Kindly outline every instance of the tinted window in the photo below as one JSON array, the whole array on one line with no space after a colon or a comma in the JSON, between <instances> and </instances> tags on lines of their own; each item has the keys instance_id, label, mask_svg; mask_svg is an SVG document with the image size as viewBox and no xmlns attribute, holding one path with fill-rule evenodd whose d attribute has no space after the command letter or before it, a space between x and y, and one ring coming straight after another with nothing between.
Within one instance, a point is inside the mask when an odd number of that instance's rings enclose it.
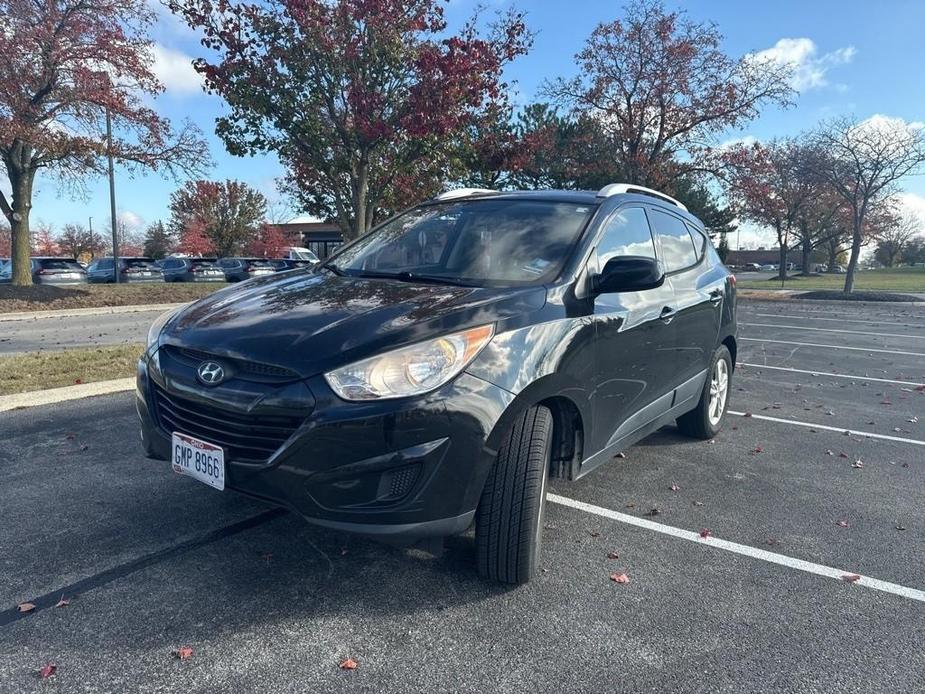
<instances>
[{"instance_id":1,"label":"tinted window","mask_svg":"<svg viewBox=\"0 0 925 694\"><path fill-rule=\"evenodd\" d=\"M210 260L194 259L189 261L190 265L195 267L196 266L214 266L214 262Z\"/></svg>"},{"instance_id":2,"label":"tinted window","mask_svg":"<svg viewBox=\"0 0 925 694\"><path fill-rule=\"evenodd\" d=\"M82 269L80 265L75 261L62 259L47 259L39 261L40 265L43 269L54 270L60 270L81 271Z\"/></svg>"},{"instance_id":3,"label":"tinted window","mask_svg":"<svg viewBox=\"0 0 925 694\"><path fill-rule=\"evenodd\" d=\"M122 261L125 266L131 268L150 269L156 266L152 260L141 258L136 259L126 259Z\"/></svg>"},{"instance_id":4,"label":"tinted window","mask_svg":"<svg viewBox=\"0 0 925 694\"><path fill-rule=\"evenodd\" d=\"M556 277L594 210L594 205L516 199L454 202L418 207L396 218L363 237L334 258L334 265L351 276L367 273L420 274L478 284L510 285L547 281Z\"/></svg>"},{"instance_id":5,"label":"tinted window","mask_svg":"<svg viewBox=\"0 0 925 694\"><path fill-rule=\"evenodd\" d=\"M698 261L704 255L704 250L708 244L704 242L710 240L704 234L695 228L688 224L688 230L695 246ZM712 242L708 245L712 246Z\"/></svg>"},{"instance_id":6,"label":"tinted window","mask_svg":"<svg viewBox=\"0 0 925 694\"><path fill-rule=\"evenodd\" d=\"M102 259L98 261L97 268L101 270L108 269L112 269L112 259Z\"/></svg>"},{"instance_id":7,"label":"tinted window","mask_svg":"<svg viewBox=\"0 0 925 694\"><path fill-rule=\"evenodd\" d=\"M695 264L697 260L697 254L687 226L678 218L652 208L650 212L653 225L660 238L660 244L663 261L667 272L679 270Z\"/></svg>"},{"instance_id":8,"label":"tinted window","mask_svg":"<svg viewBox=\"0 0 925 694\"><path fill-rule=\"evenodd\" d=\"M642 256L652 258L656 258L654 246L645 211L640 207L629 207L618 210L610 219L598 243L597 250L599 266L601 270L609 259L616 256Z\"/></svg>"}]
</instances>

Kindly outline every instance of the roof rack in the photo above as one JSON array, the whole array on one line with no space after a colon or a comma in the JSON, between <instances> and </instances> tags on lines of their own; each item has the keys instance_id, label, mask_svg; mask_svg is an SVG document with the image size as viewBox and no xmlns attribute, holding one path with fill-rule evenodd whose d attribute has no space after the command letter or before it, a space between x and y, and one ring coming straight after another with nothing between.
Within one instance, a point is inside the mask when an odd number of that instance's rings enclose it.
<instances>
[{"instance_id":1,"label":"roof rack","mask_svg":"<svg viewBox=\"0 0 925 694\"><path fill-rule=\"evenodd\" d=\"M638 185L622 183L614 183L603 187L597 192L597 197L608 197L619 194L632 193L638 193L653 196L680 207L682 210L687 211L687 207L682 203L674 198L658 191Z\"/></svg>"},{"instance_id":2,"label":"roof rack","mask_svg":"<svg viewBox=\"0 0 925 694\"><path fill-rule=\"evenodd\" d=\"M495 194L499 191L482 188L459 188L444 192L436 196L435 200L441 201L450 200L478 195Z\"/></svg>"}]
</instances>

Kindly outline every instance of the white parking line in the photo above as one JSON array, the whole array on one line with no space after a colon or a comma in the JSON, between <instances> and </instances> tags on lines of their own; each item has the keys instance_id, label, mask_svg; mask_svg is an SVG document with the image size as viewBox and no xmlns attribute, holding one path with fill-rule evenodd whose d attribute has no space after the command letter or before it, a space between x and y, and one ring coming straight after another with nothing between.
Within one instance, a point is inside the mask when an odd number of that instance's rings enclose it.
<instances>
[{"instance_id":1,"label":"white parking line","mask_svg":"<svg viewBox=\"0 0 925 694\"><path fill-rule=\"evenodd\" d=\"M851 375L847 374L840 374L822 371L815 371L784 367L742 362L737 362L741 366L808 374L821 377L830 377L886 383L918 387L925 384L900 380L887 379L872 377Z\"/></svg>"},{"instance_id":2,"label":"white parking line","mask_svg":"<svg viewBox=\"0 0 925 694\"><path fill-rule=\"evenodd\" d=\"M918 327L907 323L902 323L903 318L898 321L888 321L857 319L820 317L808 314L799 315L764 313L757 312L753 314L756 317L764 317L794 319L800 320L805 319L811 320L828 321L843 323L861 323L866 324L905 325L908 327ZM740 311L740 313L747 315L747 311Z\"/></svg>"},{"instance_id":3,"label":"white parking line","mask_svg":"<svg viewBox=\"0 0 925 694\"><path fill-rule=\"evenodd\" d=\"M765 343L772 343L823 348L882 353L899 355L920 356L925 356L925 353L914 352L849 346L799 342L756 338L740 337L739 341L747 341Z\"/></svg>"},{"instance_id":4,"label":"white parking line","mask_svg":"<svg viewBox=\"0 0 925 694\"><path fill-rule=\"evenodd\" d=\"M702 538L699 533L678 528L554 494L548 494L547 498L550 502L602 517L674 537L794 569L845 582L847 577L860 576L852 582L857 585L918 601L925 602L925 591L830 567L714 537Z\"/></svg>"},{"instance_id":5,"label":"white parking line","mask_svg":"<svg viewBox=\"0 0 925 694\"><path fill-rule=\"evenodd\" d=\"M829 329L790 325L759 323L739 322L738 325L758 327L766 327L782 329L805 331L812 331L840 333L855 335L916 339L925 339L925 336L904 334L886 333L868 332L852 330Z\"/></svg>"},{"instance_id":6,"label":"white parking line","mask_svg":"<svg viewBox=\"0 0 925 694\"><path fill-rule=\"evenodd\" d=\"M842 428L819 424L764 415L728 410L728 414L755 419L787 424L802 427L836 432L844 434L852 434L869 438L880 439L925 446L925 441L920 440L888 435L845 428Z\"/></svg>"}]
</instances>

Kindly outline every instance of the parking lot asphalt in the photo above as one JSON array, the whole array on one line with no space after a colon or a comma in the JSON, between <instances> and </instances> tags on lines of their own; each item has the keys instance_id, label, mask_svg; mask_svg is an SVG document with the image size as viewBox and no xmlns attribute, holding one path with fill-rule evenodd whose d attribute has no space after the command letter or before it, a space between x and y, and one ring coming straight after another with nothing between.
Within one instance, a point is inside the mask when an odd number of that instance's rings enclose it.
<instances>
[{"instance_id":1,"label":"parking lot asphalt","mask_svg":"<svg viewBox=\"0 0 925 694\"><path fill-rule=\"evenodd\" d=\"M0 322L0 357L27 352L48 351L84 347L144 342L148 329L153 321L164 311L159 308L152 311L91 315L43 317L20 321Z\"/></svg>"},{"instance_id":2,"label":"parking lot asphalt","mask_svg":"<svg viewBox=\"0 0 925 694\"><path fill-rule=\"evenodd\" d=\"M320 529L240 496L213 491L140 455L131 393L0 414L0 468L4 481L0 498L0 692L84 692L307 692L495 692L922 692L925 688L922 626L925 621L925 388L925 307L751 302L740 304L740 345L729 419L713 442L693 442L668 426L578 482L554 481L547 513L542 571L533 583L515 590L482 582L474 572L472 534L448 540L442 553L396 548ZM36 674L49 661L59 669L47 682ZM631 581L623 586L608 579L612 572L626 572ZM14 607L25 600L38 606L23 617ZM194 649L188 660L173 656L182 645ZM343 658L354 658L357 670L340 670ZM855 583L840 579L848 573L864 576Z\"/></svg>"}]
</instances>

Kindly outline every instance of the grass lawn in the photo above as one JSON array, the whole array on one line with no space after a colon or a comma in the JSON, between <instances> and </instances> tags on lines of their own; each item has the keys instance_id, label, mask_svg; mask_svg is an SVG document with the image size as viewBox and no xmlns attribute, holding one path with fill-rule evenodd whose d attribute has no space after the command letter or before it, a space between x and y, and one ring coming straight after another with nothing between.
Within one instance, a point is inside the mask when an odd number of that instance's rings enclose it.
<instances>
[{"instance_id":1,"label":"grass lawn","mask_svg":"<svg viewBox=\"0 0 925 694\"><path fill-rule=\"evenodd\" d=\"M925 268L905 267L862 271L855 273L854 289L880 291L925 293ZM797 275L785 281L784 288L794 290L840 290L844 288L845 274L824 274L817 277L802 278ZM738 288L772 290L780 287L780 280L775 279L741 280L737 283Z\"/></svg>"},{"instance_id":2,"label":"grass lawn","mask_svg":"<svg viewBox=\"0 0 925 694\"><path fill-rule=\"evenodd\" d=\"M91 382L116 379L134 376L138 358L144 350L144 344L128 344L124 345L25 354L0 358L0 395L32 391Z\"/></svg>"},{"instance_id":3,"label":"grass lawn","mask_svg":"<svg viewBox=\"0 0 925 694\"><path fill-rule=\"evenodd\" d=\"M10 285L0 285L0 313L15 312L148 304L180 303L195 300L229 285L224 282L194 284L190 283L115 284L96 284L65 286L38 285L30 287L14 287Z\"/></svg>"}]
</instances>

